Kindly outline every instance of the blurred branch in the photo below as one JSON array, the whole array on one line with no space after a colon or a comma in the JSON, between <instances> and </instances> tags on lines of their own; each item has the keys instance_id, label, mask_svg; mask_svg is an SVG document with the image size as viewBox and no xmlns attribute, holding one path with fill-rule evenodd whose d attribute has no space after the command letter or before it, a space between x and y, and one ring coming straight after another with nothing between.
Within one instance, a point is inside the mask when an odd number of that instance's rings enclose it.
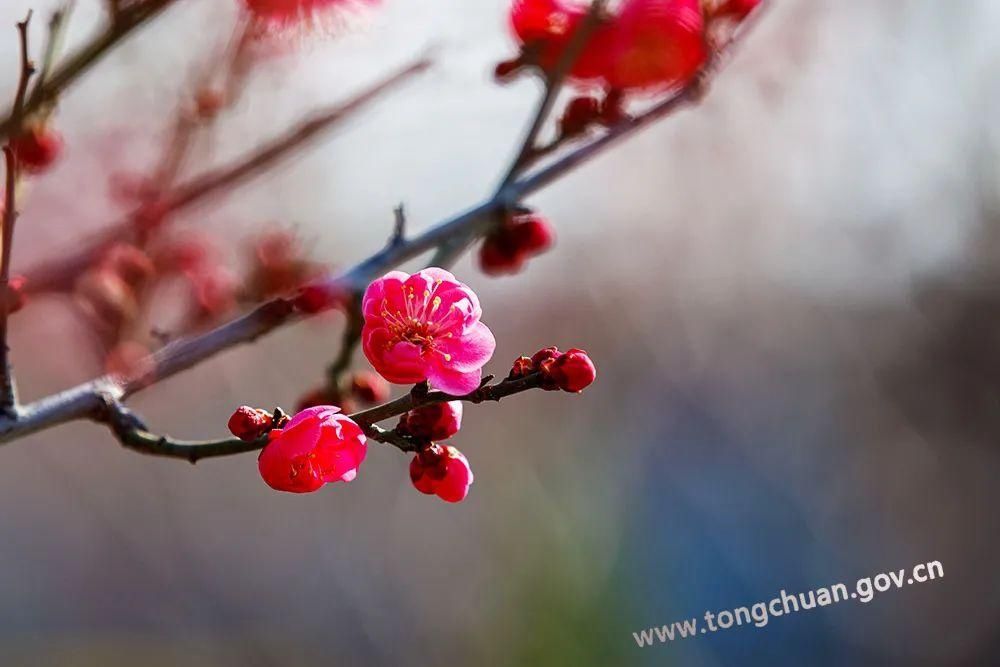
<instances>
[{"instance_id":1,"label":"blurred branch","mask_svg":"<svg viewBox=\"0 0 1000 667\"><path fill-rule=\"evenodd\" d=\"M13 146L9 143L3 148L6 172L2 227L0 259L0 290L4 302L0 306L0 397L0 412L11 418L16 418L17 402L14 378L9 357L8 330L9 311L11 306L10 291L10 268L15 225L18 213L16 195L19 178L19 165ZM13 117L20 121L23 116L29 82L35 71L30 55L28 33L32 13L30 10L25 19L17 24L20 47L20 74L12 110Z\"/></svg>"},{"instance_id":2,"label":"blurred branch","mask_svg":"<svg viewBox=\"0 0 1000 667\"><path fill-rule=\"evenodd\" d=\"M602 21L607 4L607 0L593 0L585 17L575 29L566 47L561 54L554 68L545 76L545 88L531 123L517 155L500 183L500 191L511 183L532 161L537 150L538 137L565 82L567 76L581 55L594 31Z\"/></svg>"},{"instance_id":3,"label":"blurred branch","mask_svg":"<svg viewBox=\"0 0 1000 667\"><path fill-rule=\"evenodd\" d=\"M323 132L362 109L393 87L426 70L432 63L428 58L422 58L362 92L347 102L319 112L311 112L308 117L278 136L230 164L202 173L178 185L157 205L156 214L165 216L176 213L272 168L280 161L288 158ZM141 214L141 210L100 232L91 240L83 242L78 250L37 264L23 272L27 278L26 289L33 293L68 290L82 271L111 246L134 234L135 216Z\"/></svg>"},{"instance_id":4,"label":"blurred branch","mask_svg":"<svg viewBox=\"0 0 1000 667\"><path fill-rule=\"evenodd\" d=\"M64 38L69 16L75 5L75 0L69 0L64 6L53 12L48 25L48 34L41 65L28 101L32 103L41 93L42 88L49 77L53 69Z\"/></svg>"},{"instance_id":5,"label":"blurred branch","mask_svg":"<svg viewBox=\"0 0 1000 667\"><path fill-rule=\"evenodd\" d=\"M44 83L36 88L27 102L20 111L13 107L0 122L0 138L6 138L20 131L24 118L30 115L42 106L55 100L62 91L66 89L98 62L105 55L136 29L179 0L147 0L120 12L116 20L109 23L105 29L72 55L61 65L52 69Z\"/></svg>"},{"instance_id":6,"label":"blurred branch","mask_svg":"<svg viewBox=\"0 0 1000 667\"><path fill-rule=\"evenodd\" d=\"M356 294L387 270L457 238L471 240L489 228L498 212L508 210L526 197L543 188L616 143L656 120L664 117L683 105L703 98L709 82L734 42L747 32L746 24L730 41L714 54L690 83L639 115L624 120L613 126L602 136L588 141L553 160L550 164L501 188L488 200L415 236L388 245L351 269L307 288L334 294ZM106 413L108 400L119 402L143 388L179 373L235 346L250 342L276 329L314 313L315 309L305 309L297 298L282 297L266 302L250 312L203 334L180 339L164 347L138 364L145 372L128 377L104 376L24 406L16 419L0 419L0 443L65 422L84 418L99 419ZM370 423L392 416L384 412L363 411L355 416L362 421ZM407 404L394 402L400 410ZM456 400L442 395L439 400Z\"/></svg>"}]
</instances>

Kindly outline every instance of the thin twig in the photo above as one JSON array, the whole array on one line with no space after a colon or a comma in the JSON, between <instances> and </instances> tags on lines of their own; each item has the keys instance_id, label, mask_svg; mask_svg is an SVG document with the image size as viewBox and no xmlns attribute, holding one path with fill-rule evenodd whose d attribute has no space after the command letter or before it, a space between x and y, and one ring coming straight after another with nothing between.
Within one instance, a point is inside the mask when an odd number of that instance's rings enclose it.
<instances>
[{"instance_id":1,"label":"thin twig","mask_svg":"<svg viewBox=\"0 0 1000 667\"><path fill-rule=\"evenodd\" d=\"M35 79L32 91L28 98L29 104L33 104L40 94L54 67L63 42L69 17L75 6L75 0L68 0L62 7L53 12L48 25L48 34L38 75Z\"/></svg>"},{"instance_id":2,"label":"thin twig","mask_svg":"<svg viewBox=\"0 0 1000 667\"><path fill-rule=\"evenodd\" d=\"M517 155L501 181L498 191L502 191L531 163L537 148L537 139L546 121L569 73L581 55L594 31L604 19L606 0L593 0L586 16L575 29L566 47L561 54L554 68L545 76L545 89L528 130Z\"/></svg>"},{"instance_id":3,"label":"thin twig","mask_svg":"<svg viewBox=\"0 0 1000 667\"><path fill-rule=\"evenodd\" d=\"M296 321L307 314L300 311L295 299L279 298L265 303L247 314L203 334L181 339L166 346L143 361L139 366L149 368L146 372L132 377L104 376L45 398L22 408L17 419L0 419L0 442L9 441L55 425L78 419L92 418L95 412L105 409L106 395L119 402L131 394L200 363L224 350L255 340L279 327ZM602 136L572 150L538 171L513 182L486 201L399 244L387 246L356 266L313 287L333 293L356 293L386 270L438 247L449 239L461 236L471 238L488 227L497 211L507 210L523 198L539 190L610 146L669 113L685 102L701 100L709 78L717 69L721 58L711 59L688 86L635 117L620 122ZM737 37L747 33L745 28L738 32Z\"/></svg>"},{"instance_id":4,"label":"thin twig","mask_svg":"<svg viewBox=\"0 0 1000 667\"><path fill-rule=\"evenodd\" d=\"M312 113L293 127L231 163L195 176L177 186L156 204L155 215L175 214L229 188L233 188L245 181L264 172L306 145L324 131L331 128L360 110L393 87L426 70L432 63L427 58L422 58L360 93L349 101L327 110ZM26 277L26 289L32 293L69 290L76 279L91 263L111 246L131 237L135 228L134 218L141 210L103 230L87 241L78 244L78 249L57 258L39 263L22 272Z\"/></svg>"},{"instance_id":5,"label":"thin twig","mask_svg":"<svg viewBox=\"0 0 1000 667\"><path fill-rule=\"evenodd\" d=\"M16 114L13 107L0 122L0 138L6 138L20 131L24 118L45 104L53 101L65 90L136 29L160 13L178 0L149 0L128 11L121 12L120 20L109 24L105 29L71 56L60 66L52 70L45 84L37 89L23 109L23 114Z\"/></svg>"},{"instance_id":6,"label":"thin twig","mask_svg":"<svg viewBox=\"0 0 1000 667\"><path fill-rule=\"evenodd\" d=\"M0 412L9 417L17 417L17 400L14 377L10 361L8 333L9 310L11 305L10 290L10 268L15 225L18 213L16 195L19 178L19 165L14 149L9 143L3 148L6 170L4 208L2 215L2 226L0 260L0 290L3 302L0 306L0 377ZM12 110L19 123L24 113L25 100L30 80L35 71L30 56L28 33L32 13L30 10L25 19L17 24L20 44L20 74Z\"/></svg>"},{"instance_id":7,"label":"thin twig","mask_svg":"<svg viewBox=\"0 0 1000 667\"><path fill-rule=\"evenodd\" d=\"M180 458L195 464L200 459L233 455L262 449L268 442L267 434L251 442L233 438L199 441L180 440L150 432L139 418L113 398L105 396L101 409L95 411L92 418L109 426L116 437L124 446L145 454L171 458ZM416 451L424 444L404 434L379 427L375 423L401 415L414 408L442 402L461 401L476 403L494 401L541 386L541 375L537 373L513 380L505 380L492 385L486 384L468 394L456 396L437 391L420 394L410 393L393 401L349 416L360 425L369 438L396 447L405 452Z\"/></svg>"},{"instance_id":8,"label":"thin twig","mask_svg":"<svg viewBox=\"0 0 1000 667\"><path fill-rule=\"evenodd\" d=\"M355 298L347 308L347 320L337 356L327 370L328 386L335 389L340 387L342 377L349 368L357 347L360 342L363 326L363 319L359 298Z\"/></svg>"}]
</instances>

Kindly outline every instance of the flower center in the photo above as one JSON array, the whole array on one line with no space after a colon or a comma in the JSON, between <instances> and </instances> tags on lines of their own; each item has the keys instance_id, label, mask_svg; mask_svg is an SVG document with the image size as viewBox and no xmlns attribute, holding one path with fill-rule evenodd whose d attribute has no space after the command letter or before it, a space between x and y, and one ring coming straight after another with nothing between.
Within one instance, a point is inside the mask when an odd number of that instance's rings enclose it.
<instances>
[{"instance_id":1,"label":"flower center","mask_svg":"<svg viewBox=\"0 0 1000 667\"><path fill-rule=\"evenodd\" d=\"M380 314L392 336L386 347L390 347L399 342L406 342L419 346L423 353L437 352L436 345L439 339L452 337L453 333L448 329L456 324L454 315L458 312L455 303L448 308L442 308L442 299L438 296L431 296L430 290L425 290L419 299L412 287L406 287L405 292L405 309L391 309L387 298L382 301ZM443 353L444 358L450 362L451 355Z\"/></svg>"}]
</instances>

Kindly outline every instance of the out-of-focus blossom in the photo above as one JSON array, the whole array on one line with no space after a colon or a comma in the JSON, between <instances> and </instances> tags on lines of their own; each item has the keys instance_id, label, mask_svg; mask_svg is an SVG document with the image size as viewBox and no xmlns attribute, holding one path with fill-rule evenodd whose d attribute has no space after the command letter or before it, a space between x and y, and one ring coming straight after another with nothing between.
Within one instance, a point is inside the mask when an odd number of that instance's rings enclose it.
<instances>
[{"instance_id":1,"label":"out-of-focus blossom","mask_svg":"<svg viewBox=\"0 0 1000 667\"><path fill-rule=\"evenodd\" d=\"M35 124L27 127L18 135L11 139L10 144L20 168L29 173L37 174L48 170L55 162L62 153L64 143L62 137L56 130L45 124Z\"/></svg>"},{"instance_id":2,"label":"out-of-focus blossom","mask_svg":"<svg viewBox=\"0 0 1000 667\"><path fill-rule=\"evenodd\" d=\"M534 213L513 216L500 227L485 238L480 249L479 257L481 269L489 275L497 275L515 273L521 269L527 259L542 253L549 249L554 241L554 231L546 219Z\"/></svg>"},{"instance_id":3,"label":"out-of-focus blossom","mask_svg":"<svg viewBox=\"0 0 1000 667\"><path fill-rule=\"evenodd\" d=\"M388 384L382 377L375 373L368 371L360 371L352 374L350 381L350 391L351 395L362 403L373 404L381 403L387 400L390 394L390 388Z\"/></svg>"},{"instance_id":4,"label":"out-of-focus blossom","mask_svg":"<svg viewBox=\"0 0 1000 667\"><path fill-rule=\"evenodd\" d=\"M292 233L282 230L275 230L264 233L253 242L251 257L252 264L248 284L249 297L255 300L262 300L270 297L289 293L303 285L320 274L321 268L316 264L305 259L302 247L298 240Z\"/></svg>"},{"instance_id":5,"label":"out-of-focus blossom","mask_svg":"<svg viewBox=\"0 0 1000 667\"><path fill-rule=\"evenodd\" d=\"M698 0L627 0L615 22L616 37L612 68L607 73L606 80L611 87L625 90L667 87L686 83L698 70L705 60L704 22Z\"/></svg>"},{"instance_id":6,"label":"out-of-focus blossom","mask_svg":"<svg viewBox=\"0 0 1000 667\"><path fill-rule=\"evenodd\" d=\"M514 0L511 9L510 20L513 31L523 47L525 59L538 65L547 70L554 68L572 39L572 35L587 15L587 4L570 2L566 0ZM614 44L613 34L605 22L594 29L571 69L570 76L578 80L600 79L609 68Z\"/></svg>"},{"instance_id":7,"label":"out-of-focus blossom","mask_svg":"<svg viewBox=\"0 0 1000 667\"><path fill-rule=\"evenodd\" d=\"M232 273L222 267L209 268L187 274L188 279L191 284L196 316L200 319L208 321L221 316L232 310L235 306L238 287L237 279Z\"/></svg>"},{"instance_id":8,"label":"out-of-focus blossom","mask_svg":"<svg viewBox=\"0 0 1000 667\"><path fill-rule=\"evenodd\" d=\"M120 243L111 247L104 255L101 261L103 266L119 275L125 283L134 288L138 287L151 279L156 272L156 268L152 260L146 252L136 246L126 243Z\"/></svg>"},{"instance_id":9,"label":"out-of-focus blossom","mask_svg":"<svg viewBox=\"0 0 1000 667\"><path fill-rule=\"evenodd\" d=\"M588 83L597 83L615 90L638 90L667 87L683 84L699 69L706 57L703 18L699 0L625 0L594 28L569 73L571 80ZM580 26L588 11L586 3L572 3L567 0L515 0L511 9L511 26L522 47L521 57L498 66L497 78L506 78L522 64L535 63L547 71L555 67L571 41L573 32Z\"/></svg>"},{"instance_id":10,"label":"out-of-focus blossom","mask_svg":"<svg viewBox=\"0 0 1000 667\"><path fill-rule=\"evenodd\" d=\"M26 277L18 275L19 276L11 276L8 282L6 292L4 296L6 309L8 314L14 313L20 310L26 305L27 299L25 292L27 281Z\"/></svg>"},{"instance_id":11,"label":"out-of-focus blossom","mask_svg":"<svg viewBox=\"0 0 1000 667\"><path fill-rule=\"evenodd\" d=\"M367 451L366 439L360 427L349 418L339 413L339 408L332 406L317 406L297 413L283 428L270 430L269 441L260 454L258 465L261 476L268 485L277 490L298 493L313 492L327 483L341 481L348 482L354 479Z\"/></svg>"},{"instance_id":12,"label":"out-of-focus blossom","mask_svg":"<svg viewBox=\"0 0 1000 667\"><path fill-rule=\"evenodd\" d=\"M762 0L711 0L705 3L705 11L707 16L712 19L719 18L729 18L740 21L747 17L759 4L760 6Z\"/></svg>"},{"instance_id":13,"label":"out-of-focus blossom","mask_svg":"<svg viewBox=\"0 0 1000 667\"><path fill-rule=\"evenodd\" d=\"M362 4L375 4L378 0L242 0L244 5L254 19L263 22L267 27L276 28L284 28L295 24L309 21L327 12L339 9L347 9Z\"/></svg>"},{"instance_id":14,"label":"out-of-focus blossom","mask_svg":"<svg viewBox=\"0 0 1000 667\"><path fill-rule=\"evenodd\" d=\"M296 403L296 410L301 411L310 408L323 405L333 405L340 408L343 412L348 413L354 412L356 408L356 404L351 398L343 396L339 390L326 385L323 385L309 390L298 399Z\"/></svg>"},{"instance_id":15,"label":"out-of-focus blossom","mask_svg":"<svg viewBox=\"0 0 1000 667\"><path fill-rule=\"evenodd\" d=\"M478 388L482 375L482 367L492 356L495 346L493 334L480 320L482 313L478 298L472 290L443 269L429 268L412 275L394 270L367 287L362 304L364 319L362 345L367 358L381 375L391 382L399 384L414 384L427 380L435 387L450 394L461 395Z\"/></svg>"}]
</instances>

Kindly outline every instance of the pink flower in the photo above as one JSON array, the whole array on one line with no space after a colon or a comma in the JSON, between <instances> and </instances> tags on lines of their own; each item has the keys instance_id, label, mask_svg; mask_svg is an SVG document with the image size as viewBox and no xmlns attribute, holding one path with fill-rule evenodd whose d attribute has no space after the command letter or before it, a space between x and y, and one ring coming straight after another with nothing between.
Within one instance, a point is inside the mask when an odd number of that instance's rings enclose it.
<instances>
[{"instance_id":1,"label":"pink flower","mask_svg":"<svg viewBox=\"0 0 1000 667\"><path fill-rule=\"evenodd\" d=\"M463 412L463 407L461 401L442 402L413 409L402 415L396 430L401 433L418 438L433 441L448 439L460 431Z\"/></svg>"},{"instance_id":2,"label":"pink flower","mask_svg":"<svg viewBox=\"0 0 1000 667\"><path fill-rule=\"evenodd\" d=\"M313 492L327 483L340 481L349 482L356 477L358 468L366 455L366 439L360 427L354 421L339 413L339 408L332 406L317 406L299 412L282 428L269 431L270 440L261 453L258 462L260 474L267 484L277 490L299 493Z\"/></svg>"},{"instance_id":3,"label":"pink flower","mask_svg":"<svg viewBox=\"0 0 1000 667\"><path fill-rule=\"evenodd\" d=\"M468 460L459 450L450 446L433 445L427 449L417 454L411 462L410 469L411 482L420 492L430 495L436 495L443 500L454 503L464 500L474 479Z\"/></svg>"},{"instance_id":4,"label":"pink flower","mask_svg":"<svg viewBox=\"0 0 1000 667\"><path fill-rule=\"evenodd\" d=\"M398 384L414 384L427 380L435 387L449 394L462 395L478 388L482 375L482 367L491 358L495 348L495 339L488 327L480 321L481 309L478 298L471 289L456 280L452 274L439 268L429 268L412 275L394 271L373 282L366 291L362 303L364 322L362 343L366 356L378 372L389 381Z\"/></svg>"}]
</instances>

